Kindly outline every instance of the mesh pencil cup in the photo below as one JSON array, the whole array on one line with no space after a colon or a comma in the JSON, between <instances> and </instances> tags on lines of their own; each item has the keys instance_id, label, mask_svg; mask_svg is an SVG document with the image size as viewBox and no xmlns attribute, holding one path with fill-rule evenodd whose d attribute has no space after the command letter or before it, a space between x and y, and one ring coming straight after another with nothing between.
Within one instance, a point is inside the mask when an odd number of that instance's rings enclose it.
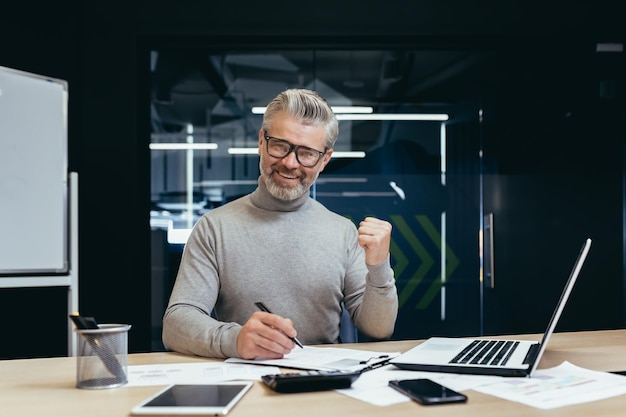
<instances>
[{"instance_id":1,"label":"mesh pencil cup","mask_svg":"<svg viewBox=\"0 0 626 417\"><path fill-rule=\"evenodd\" d=\"M86 389L101 389L118 387L127 383L127 376L128 332L131 326L124 324L100 324L97 329L74 329L78 333L77 368L77 374L76 387Z\"/></svg>"}]
</instances>

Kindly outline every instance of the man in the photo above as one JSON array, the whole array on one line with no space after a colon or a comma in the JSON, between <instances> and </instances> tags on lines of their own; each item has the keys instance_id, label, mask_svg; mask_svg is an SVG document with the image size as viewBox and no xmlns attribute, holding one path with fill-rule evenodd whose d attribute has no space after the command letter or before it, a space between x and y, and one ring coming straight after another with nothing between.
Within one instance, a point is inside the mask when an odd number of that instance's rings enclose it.
<instances>
[{"instance_id":1,"label":"man","mask_svg":"<svg viewBox=\"0 0 626 417\"><path fill-rule=\"evenodd\" d=\"M394 329L398 306L397 292L389 257L391 224L375 218L365 218L357 229L351 221L330 211L309 196L310 187L330 160L338 133L338 122L326 100L311 90L291 89L281 93L268 105L259 134L260 176L255 192L206 213L196 224L186 245L163 323L163 341L166 348L184 353L211 357L280 358L295 347L292 338L297 337L304 344L338 343L342 302L359 330L372 337L382 339L390 337ZM256 302L263 302L272 313L257 311Z\"/></svg>"}]
</instances>

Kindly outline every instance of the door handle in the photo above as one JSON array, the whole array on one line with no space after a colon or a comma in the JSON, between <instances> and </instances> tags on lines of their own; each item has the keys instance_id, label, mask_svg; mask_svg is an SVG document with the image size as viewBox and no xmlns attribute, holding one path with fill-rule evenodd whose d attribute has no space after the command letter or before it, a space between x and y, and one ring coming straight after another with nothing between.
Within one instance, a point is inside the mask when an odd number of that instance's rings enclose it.
<instances>
[{"instance_id":1,"label":"door handle","mask_svg":"<svg viewBox=\"0 0 626 417\"><path fill-rule=\"evenodd\" d=\"M494 218L493 213L484 214L483 223L483 254L482 252L483 260L483 285L488 288L495 288L494 254Z\"/></svg>"}]
</instances>

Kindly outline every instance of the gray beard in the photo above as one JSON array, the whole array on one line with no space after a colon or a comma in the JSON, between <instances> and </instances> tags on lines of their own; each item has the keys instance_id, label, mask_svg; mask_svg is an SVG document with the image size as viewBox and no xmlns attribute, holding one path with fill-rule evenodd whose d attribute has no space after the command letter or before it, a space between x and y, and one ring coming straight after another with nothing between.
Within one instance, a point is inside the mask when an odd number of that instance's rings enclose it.
<instances>
[{"instance_id":1,"label":"gray beard","mask_svg":"<svg viewBox=\"0 0 626 417\"><path fill-rule=\"evenodd\" d=\"M283 187L277 184L273 179L271 175L264 175L265 183L266 186L271 195L278 199L287 201L291 201L295 200L300 197L305 193L306 193L309 187L305 186L304 184L300 183L294 188L289 188Z\"/></svg>"},{"instance_id":2,"label":"gray beard","mask_svg":"<svg viewBox=\"0 0 626 417\"><path fill-rule=\"evenodd\" d=\"M278 199L286 201L292 201L297 199L306 193L309 189L312 183L316 180L319 175L319 171L311 183L308 184L301 182L294 188L287 188L281 186L274 181L272 175L273 171L270 167L268 171L263 171L262 156L259 165L262 177L267 188L271 195Z\"/></svg>"}]
</instances>

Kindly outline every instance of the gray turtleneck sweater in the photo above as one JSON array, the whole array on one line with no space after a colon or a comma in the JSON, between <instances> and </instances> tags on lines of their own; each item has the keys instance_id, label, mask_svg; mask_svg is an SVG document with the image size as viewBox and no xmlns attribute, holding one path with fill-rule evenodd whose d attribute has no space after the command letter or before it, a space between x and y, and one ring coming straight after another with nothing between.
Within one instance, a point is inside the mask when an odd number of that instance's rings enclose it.
<instances>
[{"instance_id":1,"label":"gray turtleneck sweater","mask_svg":"<svg viewBox=\"0 0 626 417\"><path fill-rule=\"evenodd\" d=\"M272 196L261 181L253 193L206 213L196 224L186 245L176 280L163 321L163 341L166 348L183 353L211 357L238 357L236 342L241 327L256 309L254 302L261 301L274 313L292 320L302 344L338 343L342 301L359 330L374 338L382 339L390 337L394 329L398 308L397 290L389 259L377 266L366 266L363 249L358 246L356 226L349 220L330 211L306 194L294 201L283 201ZM210 317L213 310L217 319Z\"/></svg>"}]
</instances>

